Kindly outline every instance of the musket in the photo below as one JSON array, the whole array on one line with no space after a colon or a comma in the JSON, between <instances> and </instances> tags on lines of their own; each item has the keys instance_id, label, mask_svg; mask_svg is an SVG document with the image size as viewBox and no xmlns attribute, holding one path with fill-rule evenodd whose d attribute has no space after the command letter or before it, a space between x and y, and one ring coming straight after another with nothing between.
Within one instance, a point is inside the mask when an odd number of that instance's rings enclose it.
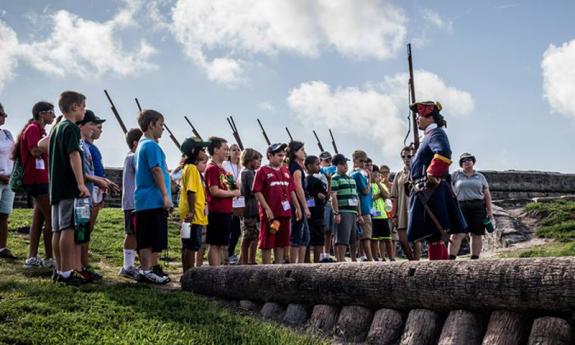
<instances>
[{"instance_id":1,"label":"musket","mask_svg":"<svg viewBox=\"0 0 575 345\"><path fill-rule=\"evenodd\" d=\"M108 90L104 90L106 96L111 106L111 109L119 124L121 128L125 135L128 132L126 127L116 108L107 91Z\"/></svg>"},{"instance_id":2,"label":"musket","mask_svg":"<svg viewBox=\"0 0 575 345\"><path fill-rule=\"evenodd\" d=\"M324 150L324 149L318 136L315 130L313 130L313 133L317 141L317 144L320 150L320 153L325 151Z\"/></svg>"},{"instance_id":3,"label":"musket","mask_svg":"<svg viewBox=\"0 0 575 345\"><path fill-rule=\"evenodd\" d=\"M332 143L332 144L335 154L338 154L339 153L337 148L335 140L332 132L330 128L329 131L331 137Z\"/></svg>"},{"instance_id":4,"label":"musket","mask_svg":"<svg viewBox=\"0 0 575 345\"><path fill-rule=\"evenodd\" d=\"M413 63L411 47L411 43L407 44L408 56L409 81L410 104L414 104L416 102L414 82ZM418 129L417 125L416 112L412 110L411 118L413 130L414 137L413 146L415 152L420 144Z\"/></svg>"},{"instance_id":5,"label":"musket","mask_svg":"<svg viewBox=\"0 0 575 345\"><path fill-rule=\"evenodd\" d=\"M227 118L227 121L232 129L233 135L239 148L243 151L244 149L240 136L232 116L231 116Z\"/></svg>"},{"instance_id":6,"label":"musket","mask_svg":"<svg viewBox=\"0 0 575 345\"><path fill-rule=\"evenodd\" d=\"M187 116L184 116L185 119L191 128L194 135L202 141L204 140L202 138L191 122L188 118Z\"/></svg>"},{"instance_id":7,"label":"musket","mask_svg":"<svg viewBox=\"0 0 575 345\"><path fill-rule=\"evenodd\" d=\"M290 141L294 141L292 136L288 128L289 127L285 127L285 129L289 137Z\"/></svg>"},{"instance_id":8,"label":"musket","mask_svg":"<svg viewBox=\"0 0 575 345\"><path fill-rule=\"evenodd\" d=\"M258 118L257 121L262 131L262 133L266 142L268 146L272 144L271 143L262 124L260 120Z\"/></svg>"},{"instance_id":9,"label":"musket","mask_svg":"<svg viewBox=\"0 0 575 345\"><path fill-rule=\"evenodd\" d=\"M168 131L170 138L177 147L179 151L180 149L181 151L181 146L179 142L173 134L172 132L166 124L164 122L164 128ZM142 108L138 99L136 98L135 97L135 101L140 112L142 112Z\"/></svg>"}]
</instances>

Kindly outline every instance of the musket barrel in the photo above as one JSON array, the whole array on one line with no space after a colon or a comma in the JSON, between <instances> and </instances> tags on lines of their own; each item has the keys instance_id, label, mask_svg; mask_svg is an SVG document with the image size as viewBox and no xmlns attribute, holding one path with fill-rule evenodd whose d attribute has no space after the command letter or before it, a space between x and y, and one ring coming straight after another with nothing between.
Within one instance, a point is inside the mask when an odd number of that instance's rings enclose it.
<instances>
[{"instance_id":1,"label":"musket barrel","mask_svg":"<svg viewBox=\"0 0 575 345\"><path fill-rule=\"evenodd\" d=\"M107 90L104 90L106 96L111 106L111 109L119 124L124 134L125 134L128 132L126 127L115 106Z\"/></svg>"}]
</instances>

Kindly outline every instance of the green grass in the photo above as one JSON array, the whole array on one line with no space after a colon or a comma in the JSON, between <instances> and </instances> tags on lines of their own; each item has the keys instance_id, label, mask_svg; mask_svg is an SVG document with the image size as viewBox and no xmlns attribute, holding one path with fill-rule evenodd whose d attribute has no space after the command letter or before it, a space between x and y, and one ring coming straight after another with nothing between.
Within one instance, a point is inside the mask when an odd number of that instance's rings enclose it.
<instances>
[{"instance_id":1,"label":"green grass","mask_svg":"<svg viewBox=\"0 0 575 345\"><path fill-rule=\"evenodd\" d=\"M115 268L121 264L122 258L123 218L120 210L106 209L101 212L91 246L93 262L106 269L104 282L76 288L51 282L49 278L50 272L44 270L28 271L22 267L28 244L27 236L16 235L13 230L17 227L30 224L31 210L16 210L10 218L9 246L21 260L14 262L0 260L0 344L322 344L325 340L304 335L291 329L265 322L253 317L236 314L221 308L208 299L178 290L167 290L121 280L115 276ZM179 258L178 224L174 221L170 226L170 258ZM172 270L179 270L178 265L170 265Z\"/></svg>"},{"instance_id":2,"label":"green grass","mask_svg":"<svg viewBox=\"0 0 575 345\"><path fill-rule=\"evenodd\" d=\"M575 242L564 243L556 242L547 244L534 246L529 248L516 250L512 251L507 251L499 253L499 257L506 258L512 258L549 257L575 256Z\"/></svg>"}]
</instances>

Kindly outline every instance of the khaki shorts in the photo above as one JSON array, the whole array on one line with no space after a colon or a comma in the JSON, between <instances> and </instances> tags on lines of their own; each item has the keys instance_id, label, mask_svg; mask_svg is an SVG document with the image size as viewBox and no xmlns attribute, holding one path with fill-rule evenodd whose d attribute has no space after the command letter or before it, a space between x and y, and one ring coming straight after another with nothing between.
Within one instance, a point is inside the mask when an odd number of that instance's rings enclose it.
<instances>
[{"instance_id":1,"label":"khaki shorts","mask_svg":"<svg viewBox=\"0 0 575 345\"><path fill-rule=\"evenodd\" d=\"M259 237L259 233L258 218L242 218L242 235L244 240L250 241L255 240L257 241Z\"/></svg>"},{"instance_id":2,"label":"khaki shorts","mask_svg":"<svg viewBox=\"0 0 575 345\"><path fill-rule=\"evenodd\" d=\"M361 218L363 219L364 223L359 225L361 227L362 233L359 239L362 240L371 239L372 237L373 229L372 224L371 215L362 215Z\"/></svg>"}]
</instances>

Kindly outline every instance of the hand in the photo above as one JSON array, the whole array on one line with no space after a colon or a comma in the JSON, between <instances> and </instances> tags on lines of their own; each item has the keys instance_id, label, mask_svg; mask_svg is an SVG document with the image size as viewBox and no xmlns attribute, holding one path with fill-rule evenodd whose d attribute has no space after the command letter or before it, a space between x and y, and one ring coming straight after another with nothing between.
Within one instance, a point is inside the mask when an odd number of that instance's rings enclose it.
<instances>
[{"instance_id":1,"label":"hand","mask_svg":"<svg viewBox=\"0 0 575 345\"><path fill-rule=\"evenodd\" d=\"M270 221L274 219L274 215L272 211L268 206L266 209L265 207L265 212L268 220Z\"/></svg>"},{"instance_id":2,"label":"hand","mask_svg":"<svg viewBox=\"0 0 575 345\"><path fill-rule=\"evenodd\" d=\"M295 210L296 220L299 221L302 219L302 215L301 210L298 206Z\"/></svg>"},{"instance_id":3,"label":"hand","mask_svg":"<svg viewBox=\"0 0 575 345\"><path fill-rule=\"evenodd\" d=\"M493 213L491 209L488 209L486 212L486 214L487 218L492 219L493 217Z\"/></svg>"},{"instance_id":4,"label":"hand","mask_svg":"<svg viewBox=\"0 0 575 345\"><path fill-rule=\"evenodd\" d=\"M305 216L307 219L311 218L311 213L308 207L306 206L304 210Z\"/></svg>"},{"instance_id":5,"label":"hand","mask_svg":"<svg viewBox=\"0 0 575 345\"><path fill-rule=\"evenodd\" d=\"M322 200L325 200L326 199L326 195L325 195L322 193L318 193L317 197Z\"/></svg>"},{"instance_id":6,"label":"hand","mask_svg":"<svg viewBox=\"0 0 575 345\"><path fill-rule=\"evenodd\" d=\"M241 195L241 191L239 189L235 189L232 191L233 197L240 197Z\"/></svg>"},{"instance_id":7,"label":"hand","mask_svg":"<svg viewBox=\"0 0 575 345\"><path fill-rule=\"evenodd\" d=\"M342 215L339 214L335 215L335 222L336 224L340 224L341 220L341 216Z\"/></svg>"},{"instance_id":8,"label":"hand","mask_svg":"<svg viewBox=\"0 0 575 345\"><path fill-rule=\"evenodd\" d=\"M119 186L112 181L108 179L105 179L108 181L109 185L109 190L114 193L119 193L120 191L120 190Z\"/></svg>"},{"instance_id":9,"label":"hand","mask_svg":"<svg viewBox=\"0 0 575 345\"><path fill-rule=\"evenodd\" d=\"M185 218L185 222L190 223L192 223L194 218L194 214L193 212L189 212Z\"/></svg>"},{"instance_id":10,"label":"hand","mask_svg":"<svg viewBox=\"0 0 575 345\"><path fill-rule=\"evenodd\" d=\"M104 191L106 191L109 189L111 180L110 182L108 179L102 178L97 178L94 182L95 185Z\"/></svg>"},{"instance_id":11,"label":"hand","mask_svg":"<svg viewBox=\"0 0 575 345\"><path fill-rule=\"evenodd\" d=\"M90 193L86 186L84 184L80 184L78 185L79 195L81 197L89 197L90 195Z\"/></svg>"},{"instance_id":12,"label":"hand","mask_svg":"<svg viewBox=\"0 0 575 345\"><path fill-rule=\"evenodd\" d=\"M164 209L169 210L170 210L171 206L171 202L169 197L167 196L169 195L164 195L163 198L163 203Z\"/></svg>"},{"instance_id":13,"label":"hand","mask_svg":"<svg viewBox=\"0 0 575 345\"><path fill-rule=\"evenodd\" d=\"M394 227L397 227L398 225L398 221L397 217L394 217L390 220L392 220L392 223Z\"/></svg>"},{"instance_id":14,"label":"hand","mask_svg":"<svg viewBox=\"0 0 575 345\"><path fill-rule=\"evenodd\" d=\"M6 175L0 175L0 183L4 184L8 184L10 179L10 176Z\"/></svg>"},{"instance_id":15,"label":"hand","mask_svg":"<svg viewBox=\"0 0 575 345\"><path fill-rule=\"evenodd\" d=\"M434 176L429 174L427 174L427 180L426 187L431 188L435 187L436 186L440 183L440 178Z\"/></svg>"},{"instance_id":16,"label":"hand","mask_svg":"<svg viewBox=\"0 0 575 345\"><path fill-rule=\"evenodd\" d=\"M365 222L362 216L360 214L358 217L358 222L360 225L364 225L365 223Z\"/></svg>"}]
</instances>

